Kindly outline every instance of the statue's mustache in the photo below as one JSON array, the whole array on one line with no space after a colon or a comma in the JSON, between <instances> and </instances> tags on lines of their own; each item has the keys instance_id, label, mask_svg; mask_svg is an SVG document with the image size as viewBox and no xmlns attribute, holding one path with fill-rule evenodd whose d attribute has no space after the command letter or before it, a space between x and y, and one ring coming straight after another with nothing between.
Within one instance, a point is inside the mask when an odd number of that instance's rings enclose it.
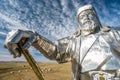
<instances>
[{"instance_id":1,"label":"statue's mustache","mask_svg":"<svg viewBox=\"0 0 120 80\"><path fill-rule=\"evenodd\" d=\"M83 25L90 23L91 23L91 20L85 20L83 23Z\"/></svg>"},{"instance_id":2,"label":"statue's mustache","mask_svg":"<svg viewBox=\"0 0 120 80\"><path fill-rule=\"evenodd\" d=\"M94 30L97 26L98 24L95 22L91 20L87 20L83 23L83 27L81 29L85 31L94 31Z\"/></svg>"}]
</instances>

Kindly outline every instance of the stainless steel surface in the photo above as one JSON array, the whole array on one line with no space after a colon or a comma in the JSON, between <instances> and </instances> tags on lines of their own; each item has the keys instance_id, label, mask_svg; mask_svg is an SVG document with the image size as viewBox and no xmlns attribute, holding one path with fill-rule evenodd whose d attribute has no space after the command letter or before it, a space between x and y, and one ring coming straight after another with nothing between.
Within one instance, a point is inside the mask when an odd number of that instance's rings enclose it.
<instances>
[{"instance_id":1,"label":"stainless steel surface","mask_svg":"<svg viewBox=\"0 0 120 80\"><path fill-rule=\"evenodd\" d=\"M19 47L22 53L29 64L38 78L40 80L44 80L41 69L39 67L37 63L34 59L30 54L28 51L29 50L26 50L22 49L22 45L19 45Z\"/></svg>"}]
</instances>

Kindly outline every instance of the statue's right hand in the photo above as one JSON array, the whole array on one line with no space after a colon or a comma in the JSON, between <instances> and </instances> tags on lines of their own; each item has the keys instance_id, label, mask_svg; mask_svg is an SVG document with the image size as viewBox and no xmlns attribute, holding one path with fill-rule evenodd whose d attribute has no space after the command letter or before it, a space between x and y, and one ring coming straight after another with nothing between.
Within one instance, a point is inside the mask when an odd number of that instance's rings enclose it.
<instances>
[{"instance_id":1,"label":"statue's right hand","mask_svg":"<svg viewBox=\"0 0 120 80\"><path fill-rule=\"evenodd\" d=\"M21 51L19 45L20 42L22 42L21 46L22 44L21 48L22 46L22 48L27 50L31 45L34 41L35 43L36 38L36 34L35 33L31 31L27 31L26 29L26 31L22 30L11 30L13 31L9 32L6 38L4 45L4 47L8 49L11 54L12 54L14 58L22 56L21 55Z\"/></svg>"}]
</instances>

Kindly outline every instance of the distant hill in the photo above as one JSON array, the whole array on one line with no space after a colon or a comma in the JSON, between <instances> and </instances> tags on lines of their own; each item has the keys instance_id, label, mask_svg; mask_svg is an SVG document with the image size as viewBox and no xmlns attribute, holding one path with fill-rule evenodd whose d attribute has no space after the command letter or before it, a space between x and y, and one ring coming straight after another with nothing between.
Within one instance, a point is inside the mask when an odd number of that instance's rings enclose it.
<instances>
[{"instance_id":1,"label":"distant hill","mask_svg":"<svg viewBox=\"0 0 120 80\"><path fill-rule=\"evenodd\" d=\"M26 63L26 61L0 61L0 63Z\"/></svg>"},{"instance_id":2,"label":"distant hill","mask_svg":"<svg viewBox=\"0 0 120 80\"><path fill-rule=\"evenodd\" d=\"M28 63L25 61L0 61L0 63ZM39 62L36 63L43 63L39 61Z\"/></svg>"}]
</instances>

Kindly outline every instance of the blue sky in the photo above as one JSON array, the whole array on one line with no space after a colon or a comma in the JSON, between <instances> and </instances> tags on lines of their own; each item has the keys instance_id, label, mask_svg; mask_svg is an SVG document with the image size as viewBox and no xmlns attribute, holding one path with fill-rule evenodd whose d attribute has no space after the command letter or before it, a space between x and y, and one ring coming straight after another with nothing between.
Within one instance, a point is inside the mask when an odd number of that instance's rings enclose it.
<instances>
[{"instance_id":1,"label":"blue sky","mask_svg":"<svg viewBox=\"0 0 120 80\"><path fill-rule=\"evenodd\" d=\"M3 44L6 36L8 32L14 29L29 29L33 31L35 31L51 40L52 41L54 42L57 39L71 35L76 29L77 28L77 24L76 15L78 8L84 5L88 4L92 4L95 8L102 25L105 25L113 27L119 27L120 25L119 18L120 20L120 1L118 0L28 0L0 0L0 61L11 61L25 60L23 56L20 58L14 59L7 50L3 48ZM49 60L44 57L37 51L33 48L29 48L30 52L37 61L47 61Z\"/></svg>"}]
</instances>

